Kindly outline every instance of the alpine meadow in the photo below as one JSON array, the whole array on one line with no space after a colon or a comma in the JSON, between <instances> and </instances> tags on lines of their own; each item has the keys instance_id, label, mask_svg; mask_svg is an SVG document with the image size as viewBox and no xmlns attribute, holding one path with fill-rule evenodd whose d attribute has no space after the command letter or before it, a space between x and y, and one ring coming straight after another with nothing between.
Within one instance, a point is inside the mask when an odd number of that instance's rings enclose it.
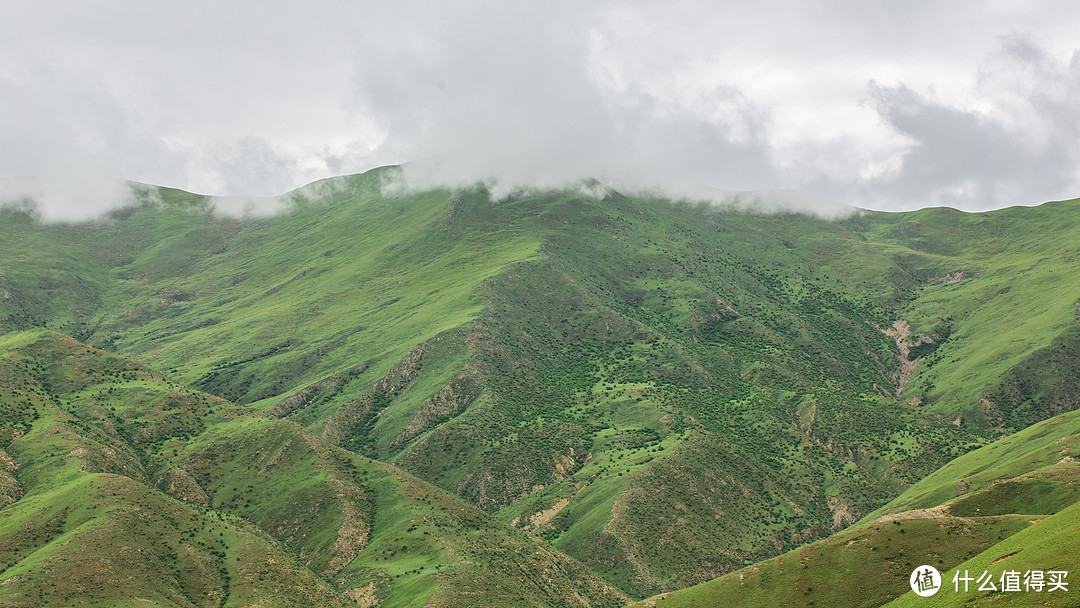
<instances>
[{"instance_id":1,"label":"alpine meadow","mask_svg":"<svg viewBox=\"0 0 1080 608\"><path fill-rule=\"evenodd\" d=\"M529 189L498 197L484 187L393 189L400 168L392 166L314 183L282 197L284 209L275 215L234 217L218 212L216 198L134 183L130 202L96 219L67 223L42 221L31 204L13 202L0 209L0 606L224 607L229 606L497 607L740 606L1076 605L1080 588L1054 593L951 592L954 572L1077 570L1080 534L1080 201L968 213L942 207L891 213L856 210L838 218L630 194L594 181L573 189ZM936 567L947 592L924 602L908 586L908 575L922 563Z\"/></svg>"}]
</instances>

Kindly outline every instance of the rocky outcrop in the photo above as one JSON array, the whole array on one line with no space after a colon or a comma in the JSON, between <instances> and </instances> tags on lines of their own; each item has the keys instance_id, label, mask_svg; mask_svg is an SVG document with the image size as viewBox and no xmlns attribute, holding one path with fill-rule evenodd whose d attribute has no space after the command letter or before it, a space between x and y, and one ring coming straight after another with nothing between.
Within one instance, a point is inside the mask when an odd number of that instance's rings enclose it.
<instances>
[{"instance_id":1,"label":"rocky outcrop","mask_svg":"<svg viewBox=\"0 0 1080 608\"><path fill-rule=\"evenodd\" d=\"M394 442L400 444L414 437L424 428L439 422L462 410L476 399L480 391L480 384L476 374L473 370L469 369L457 375L438 392L422 402L413 418Z\"/></svg>"},{"instance_id":2,"label":"rocky outcrop","mask_svg":"<svg viewBox=\"0 0 1080 608\"><path fill-rule=\"evenodd\" d=\"M179 500L204 507L209 506L209 497L205 491L185 469L178 467L169 467L166 471L159 475L155 481L155 485L165 493Z\"/></svg>"},{"instance_id":3,"label":"rocky outcrop","mask_svg":"<svg viewBox=\"0 0 1080 608\"><path fill-rule=\"evenodd\" d=\"M419 374L422 367L422 358L431 341L419 345L410 351L377 382L360 396L339 408L326 422L322 435L323 440L336 445L342 445L351 449L355 447L347 444L346 440L352 435L371 430L363 427L388 406L392 399L407 389Z\"/></svg>"},{"instance_id":4,"label":"rocky outcrop","mask_svg":"<svg viewBox=\"0 0 1080 608\"><path fill-rule=\"evenodd\" d=\"M0 509L18 500L23 494L21 485L15 475L19 467L18 463L9 455L4 450L0 450Z\"/></svg>"}]
</instances>

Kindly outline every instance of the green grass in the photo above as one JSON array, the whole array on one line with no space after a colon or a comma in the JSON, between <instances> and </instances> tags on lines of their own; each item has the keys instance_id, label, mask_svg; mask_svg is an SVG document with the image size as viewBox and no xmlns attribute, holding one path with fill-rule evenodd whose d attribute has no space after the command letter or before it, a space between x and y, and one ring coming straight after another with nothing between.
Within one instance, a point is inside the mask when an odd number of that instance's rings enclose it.
<instances>
[{"instance_id":1,"label":"green grass","mask_svg":"<svg viewBox=\"0 0 1080 608\"><path fill-rule=\"evenodd\" d=\"M277 419L173 383L133 361L93 349L59 334L37 330L5 335L0 343L0 389L6 409L30 396L33 411L16 423L27 430L5 443L4 449L17 465L17 499L0 510L0 599L6 605L125 605L139 596L164 607L209 601L214 605L347 606L352 590L368 590L386 606L422 606L430 599L454 605L477 589L475 580L498 592L474 605L564 605L576 597L593 605L618 606L625 598L582 566L531 537L499 523L457 498L394 468L326 444L295 423Z\"/></svg>"},{"instance_id":2,"label":"green grass","mask_svg":"<svg viewBox=\"0 0 1080 608\"><path fill-rule=\"evenodd\" d=\"M1076 460L1080 453L1080 412L1069 412L1042 422L958 458L914 485L888 504L866 516L864 522L885 514L933 507L945 503L965 494L986 489L996 482L1022 477L1055 476L1077 470Z\"/></svg>"},{"instance_id":3,"label":"green grass","mask_svg":"<svg viewBox=\"0 0 1080 608\"><path fill-rule=\"evenodd\" d=\"M635 605L663 608L730 605L751 606L879 606L899 596L908 589L908 576L915 567L925 564L933 565L943 571L968 557L993 547L1000 538L1015 534L1027 527L1029 518L1013 517L969 519L954 518L906 520L853 529L726 575L710 582L641 602Z\"/></svg>"},{"instance_id":4,"label":"green grass","mask_svg":"<svg viewBox=\"0 0 1080 608\"><path fill-rule=\"evenodd\" d=\"M482 187L388 195L379 187L394 167L328 180L294 193L279 216L236 220L212 214L213 200L165 188L144 190L142 202L95 224L43 225L8 209L0 231L19 248L0 251L0 332L45 325L137 361L143 375L78 393L70 398L77 417L119 417L154 434L139 449L179 465L226 449L226 437L257 435L270 425L258 412L280 417L358 455L394 464L516 527L527 528L636 598L691 585L830 535L881 507L954 458L1074 407L1080 368L1073 243L1080 242L1080 210L1074 201L971 215L941 208L898 214L864 212L835 222L787 212L770 215L621 194L587 196L574 191L532 192L493 202ZM254 505L246 515L276 526L290 507L274 503L288 482L247 493L238 474L214 500ZM894 340L881 332L901 318L915 330L907 346L924 355L904 388L895 379L901 357ZM190 387L251 408L227 420L202 397L185 406L145 407ZM329 542L322 531L288 546L307 555ZM693 479L715 479L716 489L681 493ZM154 392L152 374L166 374L176 386ZM539 527L530 522L562 501L566 506ZM932 501L947 498L947 484L924 489ZM256 462L255 453L232 450L229 457ZM29 424L13 413L9 427ZM915 346L920 333L936 342ZM314 519L328 529L340 520ZM329 563L328 549L312 563Z\"/></svg>"},{"instance_id":5,"label":"green grass","mask_svg":"<svg viewBox=\"0 0 1080 608\"><path fill-rule=\"evenodd\" d=\"M1014 592L1002 592L978 591L979 584L971 584L966 593L962 582L955 588L953 578L959 572L978 578L985 572L990 573L998 590L1002 589L999 577L1006 571L1018 571L1021 577L1033 570L1047 572L1052 570L1067 571L1071 576L1080 553L1080 502L1052 515L1005 539L970 559L942 573L943 589L930 598L920 598L909 592L886 606L967 606L975 604L982 606L1072 606L1076 604L1073 582L1067 576L1068 592L1056 591L1052 593L1028 591Z\"/></svg>"},{"instance_id":6,"label":"green grass","mask_svg":"<svg viewBox=\"0 0 1080 608\"><path fill-rule=\"evenodd\" d=\"M764 606L785 605L858 606L995 604L1010 605L1071 605L1067 598L1037 594L988 594L984 592L954 593L951 579L958 569L980 574L986 569L998 576L1005 570L1068 570L1077 558L1077 510L1080 506L1080 480L1076 459L1080 452L1077 411L1050 419L957 458L854 526L831 537L690 588L651 598L638 605L661 607L716 605ZM943 590L932 598L920 598L909 592L908 577L913 569L927 563L942 572Z\"/></svg>"}]
</instances>

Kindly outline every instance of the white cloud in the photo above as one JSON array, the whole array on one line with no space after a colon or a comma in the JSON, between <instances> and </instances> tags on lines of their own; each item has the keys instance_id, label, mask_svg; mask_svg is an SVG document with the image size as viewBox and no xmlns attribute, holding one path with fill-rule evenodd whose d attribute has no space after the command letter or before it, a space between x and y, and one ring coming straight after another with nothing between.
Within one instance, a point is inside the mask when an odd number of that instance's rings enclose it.
<instances>
[{"instance_id":1,"label":"white cloud","mask_svg":"<svg viewBox=\"0 0 1080 608\"><path fill-rule=\"evenodd\" d=\"M502 184L560 185L591 176L629 187L803 190L806 198L894 208L944 204L977 209L1080 195L1076 177L1077 72L1072 59L1080 9L1070 2L760 2L753 5L681 0L661 4L640 1L548 2L453 0L438 2L213 3L205 0L169 5L129 1L43 5L22 0L10 3L0 27L0 179L36 174L53 194L41 202L52 216L75 217L109 204L109 188L89 188L90 182L123 178L216 194L272 195L322 177L421 159L425 179L454 182L494 180Z\"/></svg>"},{"instance_id":2,"label":"white cloud","mask_svg":"<svg viewBox=\"0 0 1080 608\"><path fill-rule=\"evenodd\" d=\"M969 92L968 104L960 105L902 85L888 86L870 84L870 99L883 120L911 142L892 173L864 180L855 190L868 202L889 207L933 204L975 209L1011 204L1030 203L1080 195L1080 122L1080 62L1077 55L1058 59L1028 37L1014 35L1003 38L999 49L979 68L976 86Z\"/></svg>"}]
</instances>

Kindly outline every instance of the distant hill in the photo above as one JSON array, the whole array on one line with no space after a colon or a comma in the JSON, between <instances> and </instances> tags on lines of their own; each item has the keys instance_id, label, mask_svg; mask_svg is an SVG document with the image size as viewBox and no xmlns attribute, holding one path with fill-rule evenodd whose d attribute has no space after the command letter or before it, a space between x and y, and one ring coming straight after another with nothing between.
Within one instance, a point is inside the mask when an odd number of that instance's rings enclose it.
<instances>
[{"instance_id":1,"label":"distant hill","mask_svg":"<svg viewBox=\"0 0 1080 608\"><path fill-rule=\"evenodd\" d=\"M204 392L363 457L400 468L576 559L624 594L639 599L706 581L842 531L958 456L1078 406L1077 254L1080 247L1080 207L1073 201L973 214L938 208L897 214L861 212L834 221L788 212L763 213L620 193L610 189L528 192L497 202L482 188L404 192L383 188L395 167L313 184L290 195L278 216L238 219L213 213L214 199L166 189L142 188L137 203L96 222L42 225L23 209L0 210L0 331L15 333L44 327L126 358L188 390ZM191 435L176 444L178 458L196 443ZM236 498L258 510L268 496Z\"/></svg>"}]
</instances>

